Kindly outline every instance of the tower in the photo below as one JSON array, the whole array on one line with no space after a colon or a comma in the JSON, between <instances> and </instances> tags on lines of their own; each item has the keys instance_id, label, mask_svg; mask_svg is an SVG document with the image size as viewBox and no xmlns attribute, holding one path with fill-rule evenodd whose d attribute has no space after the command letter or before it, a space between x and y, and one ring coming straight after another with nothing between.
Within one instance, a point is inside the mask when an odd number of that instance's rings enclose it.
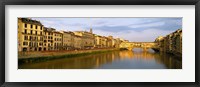
<instances>
[{"instance_id":1,"label":"tower","mask_svg":"<svg viewBox=\"0 0 200 87\"><path fill-rule=\"evenodd\" d=\"M93 33L92 28L92 21L90 17L89 19L90 29L90 33Z\"/></svg>"},{"instance_id":2,"label":"tower","mask_svg":"<svg viewBox=\"0 0 200 87\"><path fill-rule=\"evenodd\" d=\"M90 28L90 33L93 33L92 28Z\"/></svg>"}]
</instances>

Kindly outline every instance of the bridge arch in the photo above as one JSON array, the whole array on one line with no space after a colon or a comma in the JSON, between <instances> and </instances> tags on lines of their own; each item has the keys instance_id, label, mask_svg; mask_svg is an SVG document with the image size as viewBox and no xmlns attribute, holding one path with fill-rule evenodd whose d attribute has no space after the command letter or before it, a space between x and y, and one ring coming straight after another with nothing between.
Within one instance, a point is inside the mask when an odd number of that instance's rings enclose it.
<instances>
[{"instance_id":1,"label":"bridge arch","mask_svg":"<svg viewBox=\"0 0 200 87\"><path fill-rule=\"evenodd\" d=\"M135 48L142 48L143 50L144 51L148 51L146 50L152 48L153 49L157 49L158 48L157 43L153 42L123 42L120 44L120 48L125 48L129 50L133 50Z\"/></svg>"}]
</instances>

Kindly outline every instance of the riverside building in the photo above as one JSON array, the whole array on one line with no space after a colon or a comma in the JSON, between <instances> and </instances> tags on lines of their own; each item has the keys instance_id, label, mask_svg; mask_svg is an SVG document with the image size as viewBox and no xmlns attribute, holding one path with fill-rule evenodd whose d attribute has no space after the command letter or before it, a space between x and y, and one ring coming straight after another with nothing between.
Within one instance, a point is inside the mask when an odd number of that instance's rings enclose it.
<instances>
[{"instance_id":1,"label":"riverside building","mask_svg":"<svg viewBox=\"0 0 200 87\"><path fill-rule=\"evenodd\" d=\"M53 38L54 42L53 40L54 50L62 50L63 49L62 42L62 36L63 38L62 33L58 32L59 31L54 31L53 34Z\"/></svg>"},{"instance_id":2,"label":"riverside building","mask_svg":"<svg viewBox=\"0 0 200 87\"><path fill-rule=\"evenodd\" d=\"M181 55L182 53L182 29L179 29L174 32L168 35L165 36L167 37L160 37L156 38L155 42L159 45L160 51L163 51L169 53Z\"/></svg>"},{"instance_id":3,"label":"riverside building","mask_svg":"<svg viewBox=\"0 0 200 87\"><path fill-rule=\"evenodd\" d=\"M56 30L54 28L50 28L44 27L44 44L43 42L44 46L44 51L49 51L54 50L54 44L53 46L54 42L53 44L54 40L53 38L54 38L53 32Z\"/></svg>"},{"instance_id":4,"label":"riverside building","mask_svg":"<svg viewBox=\"0 0 200 87\"><path fill-rule=\"evenodd\" d=\"M99 35L95 35L95 48L102 48L103 46L103 37Z\"/></svg>"},{"instance_id":5,"label":"riverside building","mask_svg":"<svg viewBox=\"0 0 200 87\"><path fill-rule=\"evenodd\" d=\"M67 31L56 31L56 29L52 28L44 27L40 21L35 20L28 18L18 18L18 50L19 52L32 51L46 51L65 50L75 50L84 49L103 48L110 48L112 47L119 48L120 43L126 40L121 40L118 38L114 39L111 35L107 37L94 34L93 35L92 27L89 32L85 31L73 31L75 32Z\"/></svg>"},{"instance_id":6,"label":"riverside building","mask_svg":"<svg viewBox=\"0 0 200 87\"><path fill-rule=\"evenodd\" d=\"M62 45L64 50L70 50L74 49L74 33L73 32L61 31L60 31L62 34L62 39L63 37L62 41Z\"/></svg>"},{"instance_id":7,"label":"riverside building","mask_svg":"<svg viewBox=\"0 0 200 87\"><path fill-rule=\"evenodd\" d=\"M43 25L39 22L41 21L32 20L28 18L18 18L18 51L43 51Z\"/></svg>"},{"instance_id":8,"label":"riverside building","mask_svg":"<svg viewBox=\"0 0 200 87\"><path fill-rule=\"evenodd\" d=\"M91 28L90 31L91 32L83 31L75 31L74 34L78 36L81 36L82 38L82 43L83 49L89 49L93 48L95 44L94 45L95 41L94 43L95 39L94 35Z\"/></svg>"}]
</instances>

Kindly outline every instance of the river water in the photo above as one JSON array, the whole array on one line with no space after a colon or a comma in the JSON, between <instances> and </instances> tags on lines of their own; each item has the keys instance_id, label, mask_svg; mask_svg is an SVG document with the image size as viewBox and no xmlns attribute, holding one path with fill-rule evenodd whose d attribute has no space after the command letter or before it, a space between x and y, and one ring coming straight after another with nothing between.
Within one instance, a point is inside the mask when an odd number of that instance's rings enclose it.
<instances>
[{"instance_id":1,"label":"river water","mask_svg":"<svg viewBox=\"0 0 200 87\"><path fill-rule=\"evenodd\" d=\"M142 51L142 49L136 48L137 49L133 49L133 51L116 51L104 53L96 54L92 54L78 57L66 58L52 60L44 62L35 63L31 63L19 65L18 69L182 69L182 61L180 57L177 57L173 55L161 53L157 53L150 49L147 51Z\"/></svg>"}]
</instances>

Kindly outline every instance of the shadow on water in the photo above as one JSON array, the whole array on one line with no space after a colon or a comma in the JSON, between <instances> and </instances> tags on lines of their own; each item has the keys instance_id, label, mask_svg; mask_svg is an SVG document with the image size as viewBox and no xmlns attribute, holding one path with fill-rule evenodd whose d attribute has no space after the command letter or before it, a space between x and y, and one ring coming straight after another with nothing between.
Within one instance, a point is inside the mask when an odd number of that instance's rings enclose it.
<instances>
[{"instance_id":1,"label":"shadow on water","mask_svg":"<svg viewBox=\"0 0 200 87\"><path fill-rule=\"evenodd\" d=\"M182 69L182 63L181 58L178 58L173 55L166 54L162 53L157 53L150 49L146 51L144 51L141 49L134 48L133 51L126 51L128 50L122 51L115 51L106 53L94 54L83 56L70 58L66 58L58 59L44 62L25 64L19 65L19 69Z\"/></svg>"}]
</instances>

